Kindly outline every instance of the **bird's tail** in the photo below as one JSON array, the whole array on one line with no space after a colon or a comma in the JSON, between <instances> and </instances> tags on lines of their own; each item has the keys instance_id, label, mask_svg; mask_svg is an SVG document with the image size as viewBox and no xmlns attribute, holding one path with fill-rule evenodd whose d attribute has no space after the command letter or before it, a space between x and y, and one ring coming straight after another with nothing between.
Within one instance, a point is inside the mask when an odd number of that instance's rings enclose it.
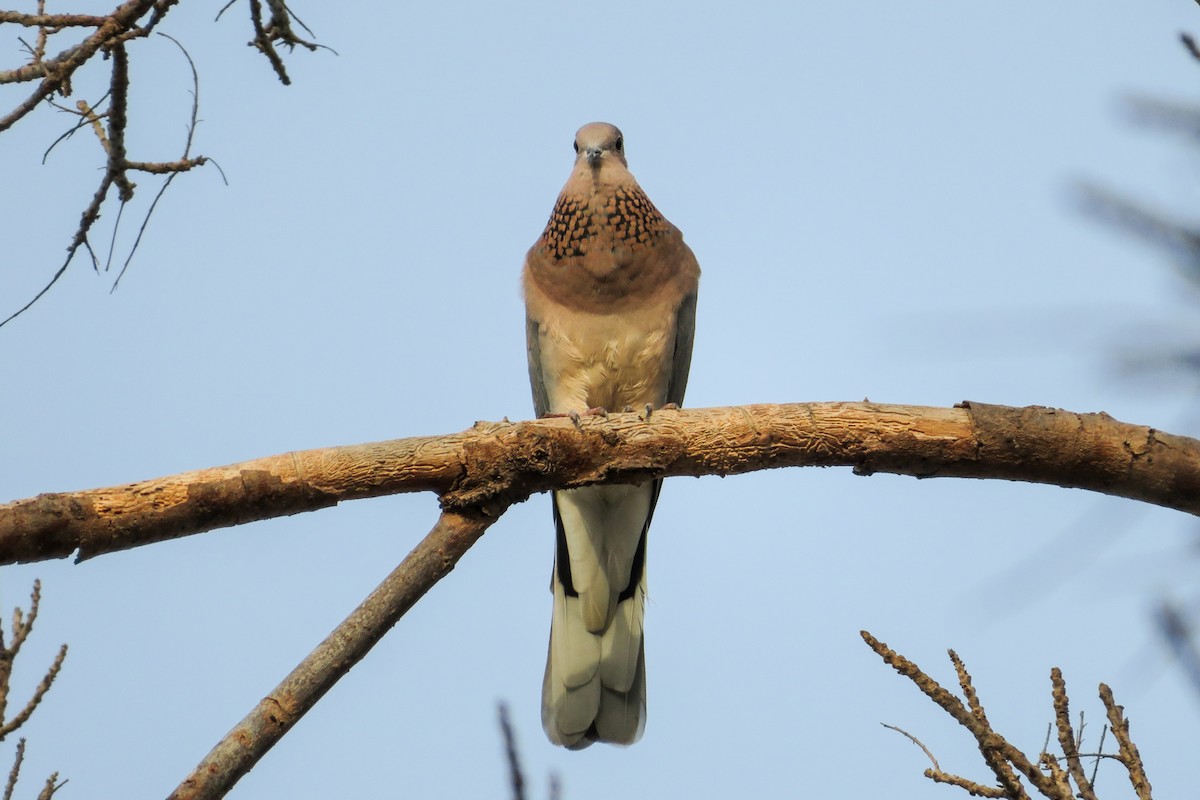
<instances>
[{"instance_id":1,"label":"bird's tail","mask_svg":"<svg viewBox=\"0 0 1200 800\"><path fill-rule=\"evenodd\" d=\"M552 585L554 601L547 665L543 685L542 720L551 742L577 750L598 741L627 745L638 741L645 727L646 693L643 625L646 588L645 567L645 537L658 486L657 485L592 487L556 493L555 506L559 542Z\"/></svg>"}]
</instances>

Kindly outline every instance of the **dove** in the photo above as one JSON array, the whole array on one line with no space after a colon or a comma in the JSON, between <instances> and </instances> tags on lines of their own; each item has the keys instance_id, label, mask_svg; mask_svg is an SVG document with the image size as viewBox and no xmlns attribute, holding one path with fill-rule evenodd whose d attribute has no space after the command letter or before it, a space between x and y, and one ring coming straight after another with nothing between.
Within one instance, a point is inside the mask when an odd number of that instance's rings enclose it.
<instances>
[{"instance_id":1,"label":"dove","mask_svg":"<svg viewBox=\"0 0 1200 800\"><path fill-rule=\"evenodd\" d=\"M536 413L574 416L599 410L651 409L682 404L690 366L700 268L679 230L658 211L628 169L623 132L609 123L586 124L575 133L575 163L541 235L527 253L521 277L527 318L528 367ZM553 609L542 700L543 727L552 743L579 750L597 741L629 746L641 737L646 720L646 679L643 626L646 595L646 548L648 528L662 487L660 478L637 485L604 485L552 492L556 546L552 575Z\"/></svg>"}]
</instances>

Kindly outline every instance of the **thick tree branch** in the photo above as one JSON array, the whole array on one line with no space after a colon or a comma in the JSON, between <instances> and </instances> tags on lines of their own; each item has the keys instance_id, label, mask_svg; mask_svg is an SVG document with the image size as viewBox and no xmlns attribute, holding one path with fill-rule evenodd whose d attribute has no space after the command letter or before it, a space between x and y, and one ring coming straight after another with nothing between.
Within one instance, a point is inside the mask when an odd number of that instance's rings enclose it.
<instances>
[{"instance_id":1,"label":"thick tree branch","mask_svg":"<svg viewBox=\"0 0 1200 800\"><path fill-rule=\"evenodd\" d=\"M499 506L485 513L469 510L444 512L432 530L387 578L346 619L269 694L218 743L170 796L170 800L197 800L222 797L294 724L393 627L409 608L448 572L505 509Z\"/></svg>"},{"instance_id":2,"label":"thick tree branch","mask_svg":"<svg viewBox=\"0 0 1200 800\"><path fill-rule=\"evenodd\" d=\"M345 500L416 491L438 492L445 508L503 508L546 490L605 482L632 483L663 476L729 475L785 466L850 466L863 475L881 472L927 477L997 478L1082 488L1200 514L1200 441L1114 420L1106 414L1080 414L1042 407L1017 408L970 403L944 408L855 403L814 403L657 411L648 419L633 413L583 417L577 424L566 418L521 422L479 423L463 433L296 452L109 488L46 494L0 506L0 564L64 557L78 550L80 559L222 527L329 507Z\"/></svg>"}]
</instances>

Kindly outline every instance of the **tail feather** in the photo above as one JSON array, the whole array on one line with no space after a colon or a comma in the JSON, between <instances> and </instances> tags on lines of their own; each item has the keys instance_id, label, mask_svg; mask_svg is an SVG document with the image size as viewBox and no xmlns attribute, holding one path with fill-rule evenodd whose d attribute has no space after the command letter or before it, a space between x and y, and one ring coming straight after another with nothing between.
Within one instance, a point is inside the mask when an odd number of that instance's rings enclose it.
<instances>
[{"instance_id":1,"label":"tail feather","mask_svg":"<svg viewBox=\"0 0 1200 800\"><path fill-rule=\"evenodd\" d=\"M601 638L589 632L579 621L583 616L581 609L582 604L579 598L566 596L561 585L556 580L554 611L551 629L550 662L554 665L556 681L565 688L572 689L584 686L593 681L596 676L602 656Z\"/></svg>"},{"instance_id":2,"label":"tail feather","mask_svg":"<svg viewBox=\"0 0 1200 800\"><path fill-rule=\"evenodd\" d=\"M606 686L602 689L599 708L594 724L595 740L624 744L632 744L640 739L644 730L646 717L646 704L644 648L638 647L636 671L632 677L630 688L627 692L620 692Z\"/></svg>"},{"instance_id":3,"label":"tail feather","mask_svg":"<svg viewBox=\"0 0 1200 800\"><path fill-rule=\"evenodd\" d=\"M600 639L601 651L599 659L600 680L605 687L619 693L630 692L638 677L644 677L644 666L639 664L643 657L643 630L645 578L632 597L619 603L612 624Z\"/></svg>"},{"instance_id":4,"label":"tail feather","mask_svg":"<svg viewBox=\"0 0 1200 800\"><path fill-rule=\"evenodd\" d=\"M548 657L543 686L543 725L551 742L577 750L597 740L629 745L640 739L645 724L646 700L643 622L646 587L644 538L657 493L657 483L634 486L593 487L554 493L559 543L552 585L554 604Z\"/></svg>"}]
</instances>

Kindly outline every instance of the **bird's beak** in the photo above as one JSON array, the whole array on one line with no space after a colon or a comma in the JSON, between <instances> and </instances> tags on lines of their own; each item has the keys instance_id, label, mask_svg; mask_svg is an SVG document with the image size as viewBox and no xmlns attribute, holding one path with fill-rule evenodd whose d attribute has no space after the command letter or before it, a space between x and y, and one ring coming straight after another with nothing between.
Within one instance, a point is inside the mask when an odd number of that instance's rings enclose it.
<instances>
[{"instance_id":1,"label":"bird's beak","mask_svg":"<svg viewBox=\"0 0 1200 800\"><path fill-rule=\"evenodd\" d=\"M601 148L597 147L589 147L585 149L585 156L589 166L595 168L599 166L603 152Z\"/></svg>"}]
</instances>

